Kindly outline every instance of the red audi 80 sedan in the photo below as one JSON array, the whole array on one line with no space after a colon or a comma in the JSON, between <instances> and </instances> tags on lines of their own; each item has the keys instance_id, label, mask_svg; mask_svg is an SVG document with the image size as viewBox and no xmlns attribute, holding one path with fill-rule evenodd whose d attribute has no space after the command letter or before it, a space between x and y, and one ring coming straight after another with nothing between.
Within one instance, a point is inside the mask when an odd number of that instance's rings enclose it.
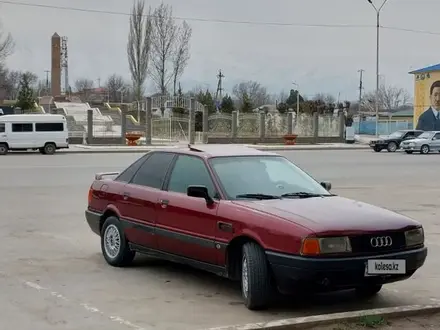
<instances>
[{"instance_id":1,"label":"red audi 80 sedan","mask_svg":"<svg viewBox=\"0 0 440 330\"><path fill-rule=\"evenodd\" d=\"M422 225L414 220L391 211L330 193L331 185L327 182L320 183L283 156L250 148L234 146L226 147L205 145L172 150L157 150L146 153L121 173L97 173L90 189L85 217L92 231L100 236L102 253L107 263L118 268L132 263L136 253L189 265L241 282L243 300L247 308L254 310L269 307L274 293L294 294L300 292L317 292L355 289L357 294L364 297L375 295L381 290L383 284L404 280L410 277L424 264L427 254Z\"/></svg>"}]
</instances>

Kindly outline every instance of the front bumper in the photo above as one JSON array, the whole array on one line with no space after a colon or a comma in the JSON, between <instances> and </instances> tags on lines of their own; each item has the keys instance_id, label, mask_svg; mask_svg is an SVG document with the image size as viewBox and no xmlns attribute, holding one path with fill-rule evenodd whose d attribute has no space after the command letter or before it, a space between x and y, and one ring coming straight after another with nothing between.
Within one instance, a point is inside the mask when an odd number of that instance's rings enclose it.
<instances>
[{"instance_id":1,"label":"front bumper","mask_svg":"<svg viewBox=\"0 0 440 330\"><path fill-rule=\"evenodd\" d=\"M369 283L376 284L384 284L404 280L412 276L418 268L424 264L427 256L427 248L423 247L417 249L394 253L371 256L340 258L313 258L289 255L268 251L266 253L269 262L279 289L283 292L293 292L299 288L320 291L334 291L355 288ZM372 259L397 259L406 261L406 274L391 275L365 276L365 271L366 263Z\"/></svg>"},{"instance_id":2,"label":"front bumper","mask_svg":"<svg viewBox=\"0 0 440 330\"><path fill-rule=\"evenodd\" d=\"M406 151L406 150L411 151L421 150L419 149L422 147L415 145L402 145L401 148Z\"/></svg>"},{"instance_id":3,"label":"front bumper","mask_svg":"<svg viewBox=\"0 0 440 330\"><path fill-rule=\"evenodd\" d=\"M386 143L382 143L372 142L370 140L369 144L370 148L374 148L373 149L377 147L377 148L381 148L382 149L387 148L387 144Z\"/></svg>"}]
</instances>

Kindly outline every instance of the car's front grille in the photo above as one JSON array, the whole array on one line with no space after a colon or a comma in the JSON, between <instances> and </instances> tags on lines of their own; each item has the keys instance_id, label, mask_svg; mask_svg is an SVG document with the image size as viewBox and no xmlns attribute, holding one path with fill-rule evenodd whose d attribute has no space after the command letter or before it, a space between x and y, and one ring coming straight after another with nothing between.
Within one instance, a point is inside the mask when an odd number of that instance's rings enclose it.
<instances>
[{"instance_id":1,"label":"car's front grille","mask_svg":"<svg viewBox=\"0 0 440 330\"><path fill-rule=\"evenodd\" d=\"M364 254L371 254L396 251L406 249L406 242L404 232L383 232L367 235L363 235L350 237L350 240L353 253Z\"/></svg>"}]
</instances>

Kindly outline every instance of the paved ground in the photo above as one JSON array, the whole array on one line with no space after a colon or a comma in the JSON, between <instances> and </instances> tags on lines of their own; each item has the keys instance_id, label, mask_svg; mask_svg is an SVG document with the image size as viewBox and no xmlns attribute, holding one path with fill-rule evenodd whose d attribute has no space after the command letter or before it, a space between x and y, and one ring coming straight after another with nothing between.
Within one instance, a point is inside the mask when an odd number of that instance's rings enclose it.
<instances>
[{"instance_id":1,"label":"paved ground","mask_svg":"<svg viewBox=\"0 0 440 330\"><path fill-rule=\"evenodd\" d=\"M282 318L359 309L440 302L439 268L439 230L438 211L439 191L437 178L440 166L440 155L417 155L374 153L368 150L350 151L326 151L320 150L283 153L319 179L332 181L335 193L381 205L416 218L424 223L431 253L424 268L408 281L391 285L372 301L356 302L351 294L312 297L309 301L293 302L288 299L279 302L277 307L266 312L256 313L246 310L242 304L238 287L231 286L229 282L204 273L162 262L152 262L140 257L136 266L128 269L117 269L107 266L101 256L98 237L90 232L84 220L83 211L86 205L87 191L95 172L119 170L140 156L139 154L60 154L52 156L32 155L10 155L0 158L0 247L2 251L0 270L0 329L31 329L35 330L66 329L120 330L131 329L191 330L231 324L257 322Z\"/></svg>"}]
</instances>

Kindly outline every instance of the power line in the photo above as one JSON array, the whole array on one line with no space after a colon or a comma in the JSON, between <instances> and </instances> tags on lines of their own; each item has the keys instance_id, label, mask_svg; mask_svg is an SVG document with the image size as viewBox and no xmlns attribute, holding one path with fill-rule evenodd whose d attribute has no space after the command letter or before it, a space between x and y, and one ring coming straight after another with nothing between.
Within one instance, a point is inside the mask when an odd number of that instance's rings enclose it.
<instances>
[{"instance_id":1,"label":"power line","mask_svg":"<svg viewBox=\"0 0 440 330\"><path fill-rule=\"evenodd\" d=\"M357 24L316 24L294 23L278 22L258 21L236 20L229 20L208 18L186 17L174 16L173 18L177 20L199 22L205 22L229 24L251 25L297 27L324 28L368 28L375 27L375 25ZM49 9L53 9L67 11L72 11L90 13L123 16L131 16L130 13L111 11L89 9L76 7L58 6L41 4L37 4L4 0L0 0L0 3L10 5L29 7L33 7ZM397 31L433 35L440 35L440 32L397 27L387 26L381 26L382 29Z\"/></svg>"},{"instance_id":2,"label":"power line","mask_svg":"<svg viewBox=\"0 0 440 330\"><path fill-rule=\"evenodd\" d=\"M314 24L292 23L275 22L253 21L228 20L205 18L188 17L184 17L174 16L173 18L177 20L193 21L198 22L204 22L221 23L232 24L255 25L263 25L267 26L269 25L276 26L309 27L340 28L369 28L374 26L372 25L341 24ZM10 1L4 0L0 0L0 3L11 5L23 6L28 7L33 7L71 11L102 14L110 15L127 16L131 16L131 14L129 13L110 11L101 10L89 9L74 7L59 6L39 4L35 4L23 2Z\"/></svg>"}]
</instances>

